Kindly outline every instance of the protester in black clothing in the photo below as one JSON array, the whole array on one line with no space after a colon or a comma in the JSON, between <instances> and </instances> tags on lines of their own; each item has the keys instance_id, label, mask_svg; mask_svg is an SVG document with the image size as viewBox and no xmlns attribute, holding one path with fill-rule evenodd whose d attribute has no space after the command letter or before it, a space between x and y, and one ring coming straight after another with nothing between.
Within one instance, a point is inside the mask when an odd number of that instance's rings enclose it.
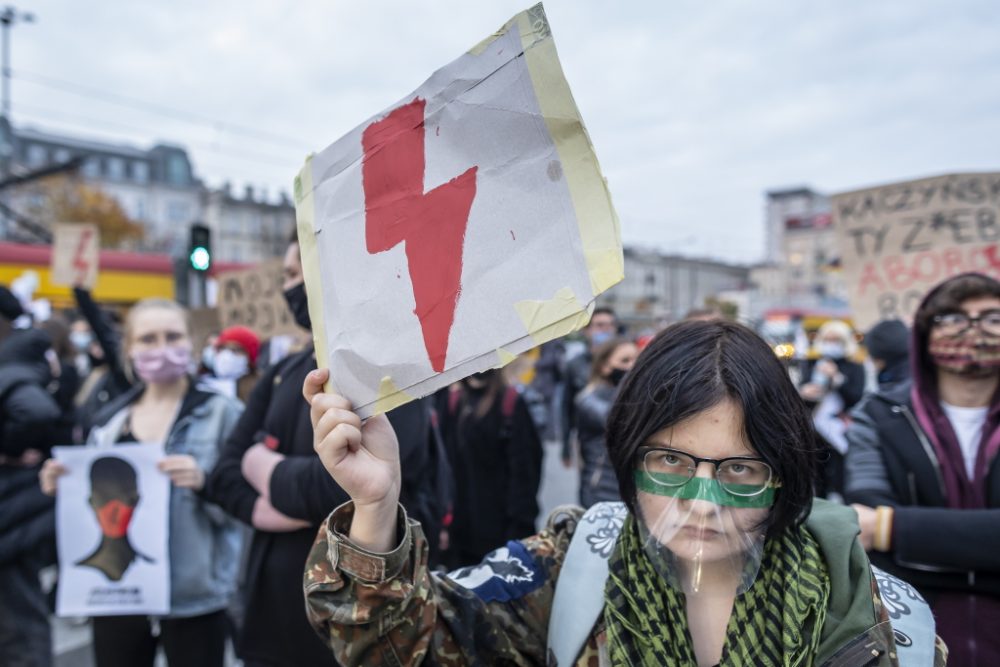
<instances>
[{"instance_id":1,"label":"protester in black clothing","mask_svg":"<svg viewBox=\"0 0 1000 667\"><path fill-rule=\"evenodd\" d=\"M37 482L39 465L57 441L58 433L54 427L60 416L60 408L47 388L52 379L52 367L45 354L51 349L51 338L45 331L28 329L14 332L0 344L0 592L0 665L14 665L28 667L46 667L51 664L51 642L46 601L38 579L39 569L54 559L54 501L42 493Z\"/></svg>"},{"instance_id":2,"label":"protester in black clothing","mask_svg":"<svg viewBox=\"0 0 1000 667\"><path fill-rule=\"evenodd\" d=\"M562 413L564 429L562 435L563 440L562 457L565 466L571 465L573 457L573 440L575 433L574 427L576 423L576 397L589 381L594 350L602 344L612 339L618 332L619 325L614 311L606 307L595 308L588 325L582 330L587 342L587 346L583 353L569 359L566 363Z\"/></svg>"},{"instance_id":3,"label":"protester in black clothing","mask_svg":"<svg viewBox=\"0 0 1000 667\"><path fill-rule=\"evenodd\" d=\"M828 394L835 393L843 404L840 409L841 413L846 413L855 406L862 397L865 389L865 374L863 365L854 359L858 351L858 347L853 330L847 323L839 320L831 320L824 323L817 332L815 347L819 357L806 365L803 375L806 381L800 388L800 393L807 402L818 403Z\"/></svg>"},{"instance_id":4,"label":"protester in black clothing","mask_svg":"<svg viewBox=\"0 0 1000 667\"><path fill-rule=\"evenodd\" d=\"M58 444L72 444L74 440L74 428L77 416L74 400L82 383L74 358L74 352L69 339L70 327L61 316L55 315L47 320L37 325L39 329L48 332L52 341L51 350L53 376L48 389L59 406L60 415L57 421L58 432L56 438Z\"/></svg>"},{"instance_id":5,"label":"protester in black clothing","mask_svg":"<svg viewBox=\"0 0 1000 667\"><path fill-rule=\"evenodd\" d=\"M884 391L890 390L893 386L907 381L911 377L910 368L910 329L900 320L886 320L878 323L865 335L864 342L869 355L876 370L879 390Z\"/></svg>"},{"instance_id":6,"label":"protester in black clothing","mask_svg":"<svg viewBox=\"0 0 1000 667\"><path fill-rule=\"evenodd\" d=\"M580 491L580 502L583 507L588 508L598 502L611 502L620 500L618 480L608 454L606 444L606 422L620 382L632 367L638 354L638 350L634 342L625 338L617 338L598 347L594 354L590 381L577 397L577 430L579 435L581 462Z\"/></svg>"},{"instance_id":7,"label":"protester in black clothing","mask_svg":"<svg viewBox=\"0 0 1000 667\"><path fill-rule=\"evenodd\" d=\"M80 312L88 323L101 352L101 355L90 354L91 374L84 383L80 393L77 397L79 434L77 440L84 441L92 425L92 418L114 399L128 391L132 386L132 381L123 363L121 355L121 337L109 314L102 311L94 301L89 291L80 287L73 287L73 294Z\"/></svg>"},{"instance_id":8,"label":"protester in black clothing","mask_svg":"<svg viewBox=\"0 0 1000 667\"><path fill-rule=\"evenodd\" d=\"M855 360L859 348L852 329L845 321L831 320L824 323L817 333L814 347L818 353L818 358L806 364L803 374L806 382L799 387L800 394L812 411L814 425L824 446L821 462L821 474L817 482L817 496L836 500L842 499L844 479L844 456L848 447L846 432L849 422L848 413L861 399L865 391L866 377L864 366Z\"/></svg>"},{"instance_id":9,"label":"protester in black clothing","mask_svg":"<svg viewBox=\"0 0 1000 667\"><path fill-rule=\"evenodd\" d=\"M486 554L522 534L533 532L539 510L536 498L540 483L542 464L542 450L537 431L526 404L514 388L508 386L499 370L491 370L471 376L437 394L437 410L441 416L442 432L455 477L454 519L450 527L445 561L451 569L478 563Z\"/></svg>"},{"instance_id":10,"label":"protester in black clothing","mask_svg":"<svg viewBox=\"0 0 1000 667\"><path fill-rule=\"evenodd\" d=\"M244 616L237 641L237 652L246 667L292 667L336 664L327 646L316 636L306 617L301 575L318 526L348 497L331 478L313 451L313 436L308 405L301 395L305 376L317 366L312 346L268 368L250 394L245 412L224 446L220 459L207 484L205 494L231 514L254 528L242 584ZM433 435L429 405L418 400L396 409L389 416L400 438L403 480L403 504L413 514L439 525L440 517L422 515L418 489L429 487L428 444ZM285 295L297 323L308 329L310 324L297 242L291 243L285 257Z\"/></svg>"}]
</instances>

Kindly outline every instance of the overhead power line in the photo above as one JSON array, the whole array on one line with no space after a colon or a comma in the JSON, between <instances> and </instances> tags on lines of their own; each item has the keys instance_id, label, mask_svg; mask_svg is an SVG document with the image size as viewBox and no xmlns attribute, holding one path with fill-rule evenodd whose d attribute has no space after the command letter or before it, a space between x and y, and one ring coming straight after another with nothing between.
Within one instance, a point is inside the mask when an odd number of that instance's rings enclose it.
<instances>
[{"instance_id":1,"label":"overhead power line","mask_svg":"<svg viewBox=\"0 0 1000 667\"><path fill-rule=\"evenodd\" d=\"M220 131L227 131L286 146L303 146L302 140L289 137L269 131L217 119L198 113L148 102L140 99L101 90L87 86L19 69L12 72L12 76L21 81L104 102L151 113L183 122L208 126Z\"/></svg>"},{"instance_id":2,"label":"overhead power line","mask_svg":"<svg viewBox=\"0 0 1000 667\"><path fill-rule=\"evenodd\" d=\"M91 133L112 134L114 130L95 130L95 126L106 128L117 128L135 133L140 133L152 136L153 134L149 129L130 124L31 105L20 104L18 108L26 111L30 118L37 118L47 122L76 124L81 123L86 124L87 132ZM305 155L289 154L281 156L240 148L224 147L211 142L185 141L185 147L209 151L234 158L251 160L267 164L274 165L297 160ZM114 135L114 140L123 141L120 137Z\"/></svg>"}]
</instances>

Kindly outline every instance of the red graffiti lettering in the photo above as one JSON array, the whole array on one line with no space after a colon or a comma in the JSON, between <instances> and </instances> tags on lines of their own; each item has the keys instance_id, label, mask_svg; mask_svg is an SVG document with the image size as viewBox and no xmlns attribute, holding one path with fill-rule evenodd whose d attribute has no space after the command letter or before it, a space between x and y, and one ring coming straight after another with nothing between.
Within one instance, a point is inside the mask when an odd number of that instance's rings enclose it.
<instances>
[{"instance_id":1,"label":"red graffiti lettering","mask_svg":"<svg viewBox=\"0 0 1000 667\"><path fill-rule=\"evenodd\" d=\"M861 296L865 295L869 287L873 287L878 291L884 291L886 287L884 282L880 276L873 261L869 261L864 264L859 281L859 292Z\"/></svg>"}]
</instances>

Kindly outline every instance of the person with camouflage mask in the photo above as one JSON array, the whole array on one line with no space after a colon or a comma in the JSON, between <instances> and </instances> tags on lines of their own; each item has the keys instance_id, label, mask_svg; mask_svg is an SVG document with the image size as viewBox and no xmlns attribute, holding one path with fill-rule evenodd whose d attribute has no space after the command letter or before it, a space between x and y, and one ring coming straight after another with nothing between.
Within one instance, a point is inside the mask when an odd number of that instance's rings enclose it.
<instances>
[{"instance_id":1,"label":"person with camouflage mask","mask_svg":"<svg viewBox=\"0 0 1000 667\"><path fill-rule=\"evenodd\" d=\"M428 569L425 533L399 505L400 467L395 436L384 415L361 421L344 397L322 392L329 371L313 371L302 390L310 405L315 449L326 468L353 500L335 510L319 530L303 576L309 619L342 665L498 665L721 665L819 665L835 667L945 664L946 649L935 641L930 611L908 585L872 569L858 539L857 517L851 509L812 499L817 450L807 413L780 362L758 336L738 323L683 322L665 330L645 349L622 384L608 420L607 445L623 502L557 510L539 535L509 542L476 565L443 576Z\"/></svg>"}]
</instances>

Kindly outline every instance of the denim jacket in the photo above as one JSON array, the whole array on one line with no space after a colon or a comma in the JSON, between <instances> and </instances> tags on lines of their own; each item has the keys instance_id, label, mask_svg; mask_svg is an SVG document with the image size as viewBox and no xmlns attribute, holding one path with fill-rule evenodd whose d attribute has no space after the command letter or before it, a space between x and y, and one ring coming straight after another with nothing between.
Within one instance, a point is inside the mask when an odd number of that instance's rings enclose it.
<instances>
[{"instance_id":1,"label":"denim jacket","mask_svg":"<svg viewBox=\"0 0 1000 667\"><path fill-rule=\"evenodd\" d=\"M205 500L194 490L171 486L169 503L170 609L169 617L180 618L202 615L226 608L235 592L242 534L238 523L217 506ZM196 388L192 385L184 399L180 414L171 427L165 443L165 454L190 454L207 475L215 465L223 443L242 412L242 405L235 399ZM126 423L131 405L138 400L144 388L139 386L120 397L100 415L88 437L87 446L113 447Z\"/></svg>"}]
</instances>

